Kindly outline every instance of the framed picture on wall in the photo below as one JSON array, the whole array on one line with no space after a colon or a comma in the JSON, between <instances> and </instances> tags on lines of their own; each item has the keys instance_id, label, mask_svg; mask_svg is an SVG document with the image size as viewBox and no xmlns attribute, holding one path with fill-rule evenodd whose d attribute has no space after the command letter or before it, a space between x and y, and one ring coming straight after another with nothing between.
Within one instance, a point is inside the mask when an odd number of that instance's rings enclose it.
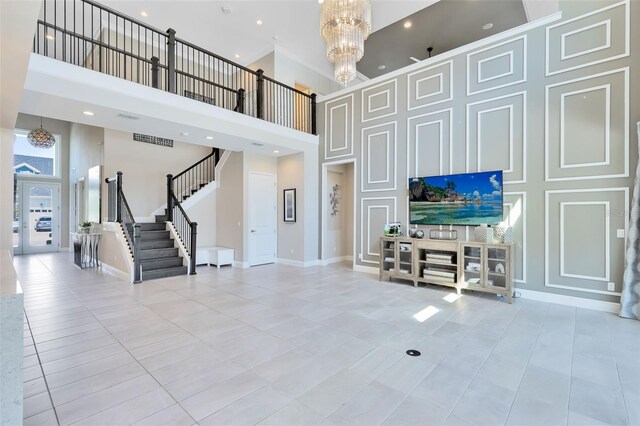
<instances>
[{"instance_id":1,"label":"framed picture on wall","mask_svg":"<svg viewBox=\"0 0 640 426\"><path fill-rule=\"evenodd\" d=\"M290 189L283 189L284 207L284 222L295 223L296 221L296 188Z\"/></svg>"}]
</instances>

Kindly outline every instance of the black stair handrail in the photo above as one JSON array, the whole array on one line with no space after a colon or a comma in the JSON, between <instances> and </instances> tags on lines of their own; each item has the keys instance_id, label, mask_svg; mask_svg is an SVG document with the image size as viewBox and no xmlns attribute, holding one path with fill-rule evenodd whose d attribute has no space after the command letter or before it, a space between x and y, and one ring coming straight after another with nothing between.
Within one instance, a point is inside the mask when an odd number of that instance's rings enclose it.
<instances>
[{"instance_id":1,"label":"black stair handrail","mask_svg":"<svg viewBox=\"0 0 640 426\"><path fill-rule=\"evenodd\" d=\"M197 222L192 222L178 200L175 194L171 193L172 199L173 197L171 208L167 207L167 216L171 215L171 221L179 239L186 251L189 257L189 275L196 275L196 260L197 238Z\"/></svg>"},{"instance_id":2,"label":"black stair handrail","mask_svg":"<svg viewBox=\"0 0 640 426\"><path fill-rule=\"evenodd\" d=\"M108 204L108 221L119 223L123 231L133 257L134 263L134 283L139 283L142 281L140 248L140 235L141 225L136 222L123 190L122 179L123 173L119 170L115 176L106 178L105 181L108 185L108 196L107 200Z\"/></svg>"},{"instance_id":3,"label":"black stair handrail","mask_svg":"<svg viewBox=\"0 0 640 426\"><path fill-rule=\"evenodd\" d=\"M170 28L164 31L91 0L43 0L43 6L33 43L33 51L39 54L179 95L309 133L316 134L316 96L307 94L292 87L265 76L263 70L255 71L177 37L176 31Z\"/></svg>"}]
</instances>

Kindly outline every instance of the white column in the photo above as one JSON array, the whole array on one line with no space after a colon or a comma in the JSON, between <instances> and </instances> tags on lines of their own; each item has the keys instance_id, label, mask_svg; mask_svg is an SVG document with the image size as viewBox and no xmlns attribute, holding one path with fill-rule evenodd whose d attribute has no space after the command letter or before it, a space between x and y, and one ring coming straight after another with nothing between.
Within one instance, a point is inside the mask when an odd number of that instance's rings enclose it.
<instances>
[{"instance_id":1,"label":"white column","mask_svg":"<svg viewBox=\"0 0 640 426\"><path fill-rule=\"evenodd\" d=\"M0 131L0 250L12 250L13 246L13 206L14 202L13 173L13 156L14 130L2 128Z\"/></svg>"},{"instance_id":2,"label":"white column","mask_svg":"<svg viewBox=\"0 0 640 426\"><path fill-rule=\"evenodd\" d=\"M0 250L0 426L18 425L22 424L23 414L23 360L24 356L23 307L23 294L13 267L11 253L7 250Z\"/></svg>"}]
</instances>

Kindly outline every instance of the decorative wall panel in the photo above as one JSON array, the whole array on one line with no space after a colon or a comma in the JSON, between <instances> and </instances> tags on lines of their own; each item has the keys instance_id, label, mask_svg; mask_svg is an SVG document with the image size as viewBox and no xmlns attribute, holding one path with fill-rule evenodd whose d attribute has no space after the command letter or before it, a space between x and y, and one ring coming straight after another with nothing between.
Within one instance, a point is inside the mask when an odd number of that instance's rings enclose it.
<instances>
[{"instance_id":1,"label":"decorative wall panel","mask_svg":"<svg viewBox=\"0 0 640 426\"><path fill-rule=\"evenodd\" d=\"M396 144L396 122L391 122L361 129L361 154L363 161L361 161L361 192L396 190L396 159L397 155Z\"/></svg>"},{"instance_id":2,"label":"decorative wall panel","mask_svg":"<svg viewBox=\"0 0 640 426\"><path fill-rule=\"evenodd\" d=\"M519 283L526 284L527 280L527 208L527 203L526 192L503 192L504 204L504 222L513 228L515 245L514 252L514 261L515 265L514 280Z\"/></svg>"},{"instance_id":3,"label":"decorative wall panel","mask_svg":"<svg viewBox=\"0 0 640 426\"><path fill-rule=\"evenodd\" d=\"M624 233L628 226L628 188L601 188L603 189L549 190L545 192L545 286L594 293L619 295L621 289L624 258ZM608 290L609 283L613 283L614 291Z\"/></svg>"},{"instance_id":4,"label":"decorative wall panel","mask_svg":"<svg viewBox=\"0 0 640 426\"><path fill-rule=\"evenodd\" d=\"M630 1L626 0L580 16L546 27L546 75L548 76L628 56L630 52Z\"/></svg>"},{"instance_id":5,"label":"decorative wall panel","mask_svg":"<svg viewBox=\"0 0 640 426\"><path fill-rule=\"evenodd\" d=\"M628 176L629 128L628 68L626 68L554 84L546 87L545 106L545 158L546 162L545 175L547 181L593 179Z\"/></svg>"},{"instance_id":6,"label":"decorative wall panel","mask_svg":"<svg viewBox=\"0 0 640 426\"><path fill-rule=\"evenodd\" d=\"M331 159L353 155L354 127L354 94L335 99L325 103L325 159Z\"/></svg>"},{"instance_id":7,"label":"decorative wall panel","mask_svg":"<svg viewBox=\"0 0 640 426\"><path fill-rule=\"evenodd\" d=\"M379 264L379 238L383 236L384 232L384 224L396 221L396 215L397 203L395 197L373 197L371 198L361 198L360 231L360 238L359 257L362 262L366 263L375 264Z\"/></svg>"},{"instance_id":8,"label":"decorative wall panel","mask_svg":"<svg viewBox=\"0 0 640 426\"><path fill-rule=\"evenodd\" d=\"M468 172L494 170L503 170L504 183L526 183L526 92L521 92L514 94L485 100L473 103L467 105L466 168Z\"/></svg>"},{"instance_id":9,"label":"decorative wall panel","mask_svg":"<svg viewBox=\"0 0 640 426\"><path fill-rule=\"evenodd\" d=\"M527 35L519 37L476 51L467 55L467 95L471 95L484 92L525 82L527 78Z\"/></svg>"},{"instance_id":10,"label":"decorative wall panel","mask_svg":"<svg viewBox=\"0 0 640 426\"><path fill-rule=\"evenodd\" d=\"M414 72L407 75L407 90L408 110L413 110L419 108L453 100L453 82L452 78L453 72L453 61L448 61L443 63L428 67Z\"/></svg>"},{"instance_id":11,"label":"decorative wall panel","mask_svg":"<svg viewBox=\"0 0 640 426\"><path fill-rule=\"evenodd\" d=\"M412 177L439 175L452 173L452 147L451 143L452 131L452 108L418 116L410 117L407 122L407 180Z\"/></svg>"},{"instance_id":12,"label":"decorative wall panel","mask_svg":"<svg viewBox=\"0 0 640 426\"><path fill-rule=\"evenodd\" d=\"M362 116L362 122L365 122L396 114L397 110L397 80L395 79L371 87L363 90L361 94Z\"/></svg>"}]
</instances>

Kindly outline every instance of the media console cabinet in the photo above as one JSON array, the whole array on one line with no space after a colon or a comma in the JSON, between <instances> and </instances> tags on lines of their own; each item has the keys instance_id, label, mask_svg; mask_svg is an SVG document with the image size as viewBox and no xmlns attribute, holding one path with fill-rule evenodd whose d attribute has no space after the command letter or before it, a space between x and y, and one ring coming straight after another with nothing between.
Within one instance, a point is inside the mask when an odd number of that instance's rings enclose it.
<instances>
[{"instance_id":1,"label":"media console cabinet","mask_svg":"<svg viewBox=\"0 0 640 426\"><path fill-rule=\"evenodd\" d=\"M463 289L505 295L512 304L513 289L512 276L512 244L488 243L461 241L418 239L406 237L380 237L380 279L401 279L411 281L416 287L419 283L440 285L456 288L458 295Z\"/></svg>"}]
</instances>

